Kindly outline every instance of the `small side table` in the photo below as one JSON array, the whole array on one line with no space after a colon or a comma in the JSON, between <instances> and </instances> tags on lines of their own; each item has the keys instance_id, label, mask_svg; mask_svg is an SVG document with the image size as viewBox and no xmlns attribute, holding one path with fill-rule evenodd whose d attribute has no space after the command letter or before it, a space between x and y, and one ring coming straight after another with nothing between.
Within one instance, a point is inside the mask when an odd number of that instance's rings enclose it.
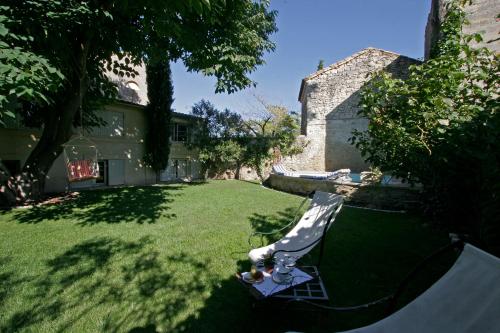
<instances>
[{"instance_id":1,"label":"small side table","mask_svg":"<svg viewBox=\"0 0 500 333\"><path fill-rule=\"evenodd\" d=\"M322 304L328 304L329 297L319 272L316 266L299 266L298 268L312 276L313 279L286 289L265 298L254 286L243 281L240 274L236 275L241 284L248 290L252 300L252 332L258 332L269 329L268 324L277 325L276 330L286 331L285 327L289 327L290 321L290 312L296 313L292 317L299 320L301 326L307 320L317 323L322 323L328 314L324 309L295 301L305 300L315 303ZM289 318L284 322L278 323L276 318ZM307 316L303 312L308 312ZM267 272L272 273L272 270Z\"/></svg>"},{"instance_id":2,"label":"small side table","mask_svg":"<svg viewBox=\"0 0 500 333\"><path fill-rule=\"evenodd\" d=\"M313 279L306 282L284 290L269 297L274 298L278 298L288 300L295 299L301 299L311 301L316 301L327 302L329 299L327 292L320 275L318 270L316 266L303 266L299 268L313 277Z\"/></svg>"},{"instance_id":3,"label":"small side table","mask_svg":"<svg viewBox=\"0 0 500 333\"><path fill-rule=\"evenodd\" d=\"M313 279L286 289L279 292L268 297L264 297L254 286L243 281L240 274L235 275L244 287L248 289L250 293L256 300L260 301L264 300L281 301L299 300L300 299L314 302L316 301L327 302L329 299L326 289L316 266L300 266L298 268L312 276Z\"/></svg>"}]
</instances>

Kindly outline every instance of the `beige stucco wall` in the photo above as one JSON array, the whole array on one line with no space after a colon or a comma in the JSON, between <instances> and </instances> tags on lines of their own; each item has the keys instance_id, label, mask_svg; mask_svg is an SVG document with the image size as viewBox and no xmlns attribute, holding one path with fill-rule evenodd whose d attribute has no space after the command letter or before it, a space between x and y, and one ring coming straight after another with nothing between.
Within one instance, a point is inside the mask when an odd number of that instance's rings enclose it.
<instances>
[{"instance_id":1,"label":"beige stucco wall","mask_svg":"<svg viewBox=\"0 0 500 333\"><path fill-rule=\"evenodd\" d=\"M106 108L108 111L123 112L124 118L123 136L107 137L100 137L92 136L88 137L98 146L98 159L119 160L124 160L125 185L142 185L155 183L156 179L154 172L143 163L145 130L146 126L146 120L143 108L123 103L117 103ZM35 145L41 134L39 130L21 129L0 129L0 158L6 160L20 160L22 165L26 160L30 152ZM62 155L55 162L48 175L46 185L46 192L57 192L67 190L69 185ZM196 161L198 154L194 151L189 151L183 143L172 143L171 150L171 157L180 158L185 158ZM193 168L193 178L199 178L196 164ZM185 122L185 120L174 118L174 121Z\"/></svg>"},{"instance_id":2,"label":"beige stucco wall","mask_svg":"<svg viewBox=\"0 0 500 333\"><path fill-rule=\"evenodd\" d=\"M302 131L308 144L303 153L284 159L285 165L291 169L302 170L331 171L343 168L349 168L354 171L366 170L368 166L363 160L359 151L348 142L354 129L362 131L367 130L368 120L357 115L359 109L360 89L369 82L372 73L382 70L392 73L394 76L404 78L407 74L408 65L417 63L417 61L394 53L372 48L368 48L313 74L304 80L301 97L302 107Z\"/></svg>"},{"instance_id":3,"label":"beige stucco wall","mask_svg":"<svg viewBox=\"0 0 500 333\"><path fill-rule=\"evenodd\" d=\"M40 136L40 130L30 130L8 129L0 128L0 159L5 160L20 160L21 165L25 162L30 152L36 144ZM64 190L65 184L67 181L65 176L66 172L64 168L64 164L60 156L55 162L48 175L46 187L49 191L60 190Z\"/></svg>"}]
</instances>

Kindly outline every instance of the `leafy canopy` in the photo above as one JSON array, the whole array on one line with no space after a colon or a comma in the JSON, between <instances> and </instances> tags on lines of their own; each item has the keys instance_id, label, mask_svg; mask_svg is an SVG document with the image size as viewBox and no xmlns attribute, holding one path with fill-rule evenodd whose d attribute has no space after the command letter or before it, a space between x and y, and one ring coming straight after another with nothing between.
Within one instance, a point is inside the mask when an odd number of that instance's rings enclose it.
<instances>
[{"instance_id":1,"label":"leafy canopy","mask_svg":"<svg viewBox=\"0 0 500 333\"><path fill-rule=\"evenodd\" d=\"M16 117L12 110L19 108L21 100L27 101L41 105L48 105L51 101L48 96L50 92L60 88L64 77L61 72L50 63L47 58L37 55L29 50L29 43L33 41L32 36L19 35L12 32L7 26L17 23L8 17L10 11L8 7L4 6L0 8L0 119L0 124L5 125L5 116L12 118Z\"/></svg>"},{"instance_id":2,"label":"leafy canopy","mask_svg":"<svg viewBox=\"0 0 500 333\"><path fill-rule=\"evenodd\" d=\"M263 117L245 120L239 114L226 109L220 112L209 102L202 100L193 107L192 113L198 117L197 131L193 137L192 146L200 150L200 159L203 163L205 169L216 174L230 170L237 170L242 166L248 166L253 168L263 180L263 166L273 158L273 151L277 149L284 155L291 155L299 153L303 148L296 141L299 132L298 119L285 108L281 106L263 104L266 110Z\"/></svg>"},{"instance_id":3,"label":"leafy canopy","mask_svg":"<svg viewBox=\"0 0 500 333\"><path fill-rule=\"evenodd\" d=\"M244 121L240 114L232 112L227 109L220 111L208 101L202 100L193 106L192 110L192 114L198 117L195 126L195 131L189 144L191 148L195 148L199 150L199 157L205 170L217 174L224 172L229 169L236 169L242 162L244 148L242 142L247 133L245 132Z\"/></svg>"},{"instance_id":4,"label":"leafy canopy","mask_svg":"<svg viewBox=\"0 0 500 333\"><path fill-rule=\"evenodd\" d=\"M134 77L133 65L148 59L167 58L172 61L181 59L190 71L198 71L217 78L216 92L230 92L255 84L247 75L264 63L263 57L266 52L274 50L275 44L268 38L276 29L275 20L276 12L269 10L269 1L235 0L175 0L171 1L153 0L86 0L4 0L0 15L1 55L0 60L0 102L3 106L10 105L18 99L44 105L63 103L68 86L77 85L80 78L86 84L81 93L86 113L99 107L116 97L116 90L105 75L105 71L113 71L121 76ZM111 60L112 55L119 55L119 60ZM39 126L44 117L39 117Z\"/></svg>"}]
</instances>

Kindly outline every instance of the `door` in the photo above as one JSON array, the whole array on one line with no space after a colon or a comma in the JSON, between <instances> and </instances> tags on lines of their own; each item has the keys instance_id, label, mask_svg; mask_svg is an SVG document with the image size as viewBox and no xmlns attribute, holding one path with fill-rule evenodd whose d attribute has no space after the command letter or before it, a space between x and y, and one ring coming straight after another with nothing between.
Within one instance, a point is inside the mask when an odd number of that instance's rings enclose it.
<instances>
[{"instance_id":1,"label":"door","mask_svg":"<svg viewBox=\"0 0 500 333\"><path fill-rule=\"evenodd\" d=\"M110 186L115 185L121 185L125 184L125 165L124 160L108 160L108 183Z\"/></svg>"},{"instance_id":2,"label":"door","mask_svg":"<svg viewBox=\"0 0 500 333\"><path fill-rule=\"evenodd\" d=\"M187 177L187 160L183 159L179 159L178 161L177 159L177 177L175 178L182 179Z\"/></svg>"},{"instance_id":3,"label":"door","mask_svg":"<svg viewBox=\"0 0 500 333\"><path fill-rule=\"evenodd\" d=\"M97 179L95 181L96 185L105 186L109 185L108 178L108 160L100 160L98 161L99 171L99 175Z\"/></svg>"},{"instance_id":4,"label":"door","mask_svg":"<svg viewBox=\"0 0 500 333\"><path fill-rule=\"evenodd\" d=\"M176 177L176 160L169 159L168 162L167 168L160 174L160 180L163 181L167 181L174 180Z\"/></svg>"},{"instance_id":5,"label":"door","mask_svg":"<svg viewBox=\"0 0 500 333\"><path fill-rule=\"evenodd\" d=\"M169 181L177 179L182 179L188 176L188 159L169 159L167 168L161 173L160 178L161 181Z\"/></svg>"}]
</instances>

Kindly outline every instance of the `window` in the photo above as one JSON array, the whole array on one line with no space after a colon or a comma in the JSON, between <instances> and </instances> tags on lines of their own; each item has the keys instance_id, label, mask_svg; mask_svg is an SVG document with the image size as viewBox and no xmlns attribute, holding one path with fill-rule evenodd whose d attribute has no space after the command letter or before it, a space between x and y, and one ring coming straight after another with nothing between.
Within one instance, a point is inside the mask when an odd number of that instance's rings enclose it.
<instances>
[{"instance_id":1,"label":"window","mask_svg":"<svg viewBox=\"0 0 500 333\"><path fill-rule=\"evenodd\" d=\"M171 129L171 133L172 141L179 142L187 142L188 140L188 127L187 125L179 124L174 124Z\"/></svg>"},{"instance_id":2,"label":"window","mask_svg":"<svg viewBox=\"0 0 500 333\"><path fill-rule=\"evenodd\" d=\"M132 81L128 81L125 86L127 86L125 87L131 89L135 91L139 91L140 90L139 86L136 82Z\"/></svg>"},{"instance_id":3,"label":"window","mask_svg":"<svg viewBox=\"0 0 500 333\"><path fill-rule=\"evenodd\" d=\"M122 137L124 134L124 116L123 112L103 111L96 114L107 123L106 125L99 127L94 127L92 130L92 135L102 137Z\"/></svg>"}]
</instances>

